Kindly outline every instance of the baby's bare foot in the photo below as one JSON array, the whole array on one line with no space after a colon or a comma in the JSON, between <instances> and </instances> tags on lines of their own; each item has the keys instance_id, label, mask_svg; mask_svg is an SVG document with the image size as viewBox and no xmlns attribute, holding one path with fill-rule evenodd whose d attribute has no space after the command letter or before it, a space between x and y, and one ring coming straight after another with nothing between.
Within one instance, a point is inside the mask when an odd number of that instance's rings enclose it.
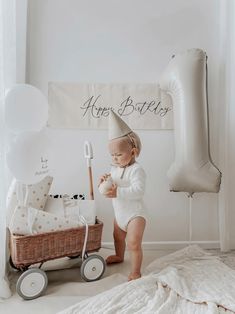
<instances>
[{"instance_id":1,"label":"baby's bare foot","mask_svg":"<svg viewBox=\"0 0 235 314\"><path fill-rule=\"evenodd\" d=\"M123 259L116 255L112 255L108 257L107 256L106 263L108 264L119 263L123 262Z\"/></svg>"},{"instance_id":2,"label":"baby's bare foot","mask_svg":"<svg viewBox=\"0 0 235 314\"><path fill-rule=\"evenodd\" d=\"M141 273L137 272L132 272L134 273L130 273L128 277L128 281L131 281L137 279L141 277Z\"/></svg>"}]
</instances>

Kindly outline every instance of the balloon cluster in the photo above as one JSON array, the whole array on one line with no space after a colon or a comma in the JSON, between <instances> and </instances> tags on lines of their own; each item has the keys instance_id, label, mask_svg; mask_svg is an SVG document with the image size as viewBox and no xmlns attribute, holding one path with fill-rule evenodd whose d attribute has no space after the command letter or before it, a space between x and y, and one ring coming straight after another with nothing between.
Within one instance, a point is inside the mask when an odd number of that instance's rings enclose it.
<instances>
[{"instance_id":1,"label":"balloon cluster","mask_svg":"<svg viewBox=\"0 0 235 314\"><path fill-rule=\"evenodd\" d=\"M33 184L43 179L49 172L49 163L50 145L49 140L46 134L45 126L48 118L48 105L47 100L40 90L33 86L26 84L17 84L10 89L6 94L5 99L5 122L10 131L12 131L14 135L14 140L10 145L6 158L7 164L10 171L17 180L25 184Z\"/></svg>"}]
</instances>

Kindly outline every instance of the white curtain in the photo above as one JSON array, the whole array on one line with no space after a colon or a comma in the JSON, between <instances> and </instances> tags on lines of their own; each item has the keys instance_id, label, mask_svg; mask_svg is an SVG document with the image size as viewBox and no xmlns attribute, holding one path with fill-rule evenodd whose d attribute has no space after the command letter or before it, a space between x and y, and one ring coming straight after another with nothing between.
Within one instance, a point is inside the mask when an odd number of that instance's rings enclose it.
<instances>
[{"instance_id":1,"label":"white curtain","mask_svg":"<svg viewBox=\"0 0 235 314\"><path fill-rule=\"evenodd\" d=\"M220 130L219 134L220 146L220 168L222 172L222 181L221 190L219 194L219 222L220 244L222 251L228 251L235 248L235 243L231 241L234 237L234 209L235 197L234 193L235 175L234 161L235 159L235 125L234 121L235 113L235 91L234 87L235 77L235 0L218 0L218 6L219 22L220 28L218 45L220 46L220 52L219 61L220 67L218 85L218 100L220 104L220 110L219 114L220 118Z\"/></svg>"},{"instance_id":2,"label":"white curtain","mask_svg":"<svg viewBox=\"0 0 235 314\"><path fill-rule=\"evenodd\" d=\"M0 0L0 249L0 299L9 298L11 294L6 274L7 270L8 254L7 250L8 244L6 241L6 191L9 184L9 174L7 170L5 159L7 147L7 132L4 119L4 97L7 89L11 88L15 83L24 83L26 74L26 41L27 19L27 0Z\"/></svg>"},{"instance_id":3,"label":"white curtain","mask_svg":"<svg viewBox=\"0 0 235 314\"><path fill-rule=\"evenodd\" d=\"M11 294L6 276L6 250L7 246L6 239L6 190L8 182L7 177L7 173L5 160L6 146L6 130L4 120L4 98L6 89L16 82L16 36L15 32L16 28L15 20L15 0L1 0L0 5L0 179L0 230L0 245L1 249L0 258L0 298L8 298Z\"/></svg>"}]
</instances>

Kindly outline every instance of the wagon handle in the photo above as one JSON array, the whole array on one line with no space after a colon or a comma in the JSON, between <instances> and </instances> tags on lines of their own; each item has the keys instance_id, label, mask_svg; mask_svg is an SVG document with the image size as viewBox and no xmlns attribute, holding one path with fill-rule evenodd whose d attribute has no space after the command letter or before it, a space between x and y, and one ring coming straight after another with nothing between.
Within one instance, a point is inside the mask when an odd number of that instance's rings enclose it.
<instances>
[{"instance_id":1,"label":"wagon handle","mask_svg":"<svg viewBox=\"0 0 235 314\"><path fill-rule=\"evenodd\" d=\"M91 163L91 159L93 159L93 151L91 143L89 141L85 141L84 146L84 156L87 160L87 164L89 176L89 181L90 199L93 200L94 200L93 183L92 170Z\"/></svg>"}]
</instances>

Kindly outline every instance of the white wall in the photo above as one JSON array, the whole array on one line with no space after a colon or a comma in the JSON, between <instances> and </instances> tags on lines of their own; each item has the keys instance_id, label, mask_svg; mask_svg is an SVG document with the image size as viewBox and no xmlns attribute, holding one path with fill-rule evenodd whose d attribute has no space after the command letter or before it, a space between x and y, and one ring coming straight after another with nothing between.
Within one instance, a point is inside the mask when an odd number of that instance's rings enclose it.
<instances>
[{"instance_id":1,"label":"white wall","mask_svg":"<svg viewBox=\"0 0 235 314\"><path fill-rule=\"evenodd\" d=\"M212 157L218 166L218 148L216 141L218 134L218 106L217 95L218 73L218 59L217 8L214 0L127 0L123 1L111 0L29 0L28 40L27 59L27 82L40 88L47 96L48 81L103 82L156 82L173 54L186 49L195 47L204 49L208 55L209 79L210 133ZM185 193L169 193L166 173L174 157L174 148L173 131L148 131L138 132L143 142L143 150L139 160L146 170L148 177L146 201L150 217L144 240L148 242L171 241L184 241L189 239L189 201ZM55 178L52 193L63 193L88 192L87 173L83 156L83 142L87 139L93 143L95 156L93 166L95 186L100 175L108 171L110 162L107 150L107 136L105 131L50 130L56 154L53 172ZM193 197L193 241L214 241L219 239L218 228L218 195L202 193ZM95 195L100 217L105 225L103 241L112 241L112 221L113 215L110 201L101 197L95 187Z\"/></svg>"}]
</instances>

